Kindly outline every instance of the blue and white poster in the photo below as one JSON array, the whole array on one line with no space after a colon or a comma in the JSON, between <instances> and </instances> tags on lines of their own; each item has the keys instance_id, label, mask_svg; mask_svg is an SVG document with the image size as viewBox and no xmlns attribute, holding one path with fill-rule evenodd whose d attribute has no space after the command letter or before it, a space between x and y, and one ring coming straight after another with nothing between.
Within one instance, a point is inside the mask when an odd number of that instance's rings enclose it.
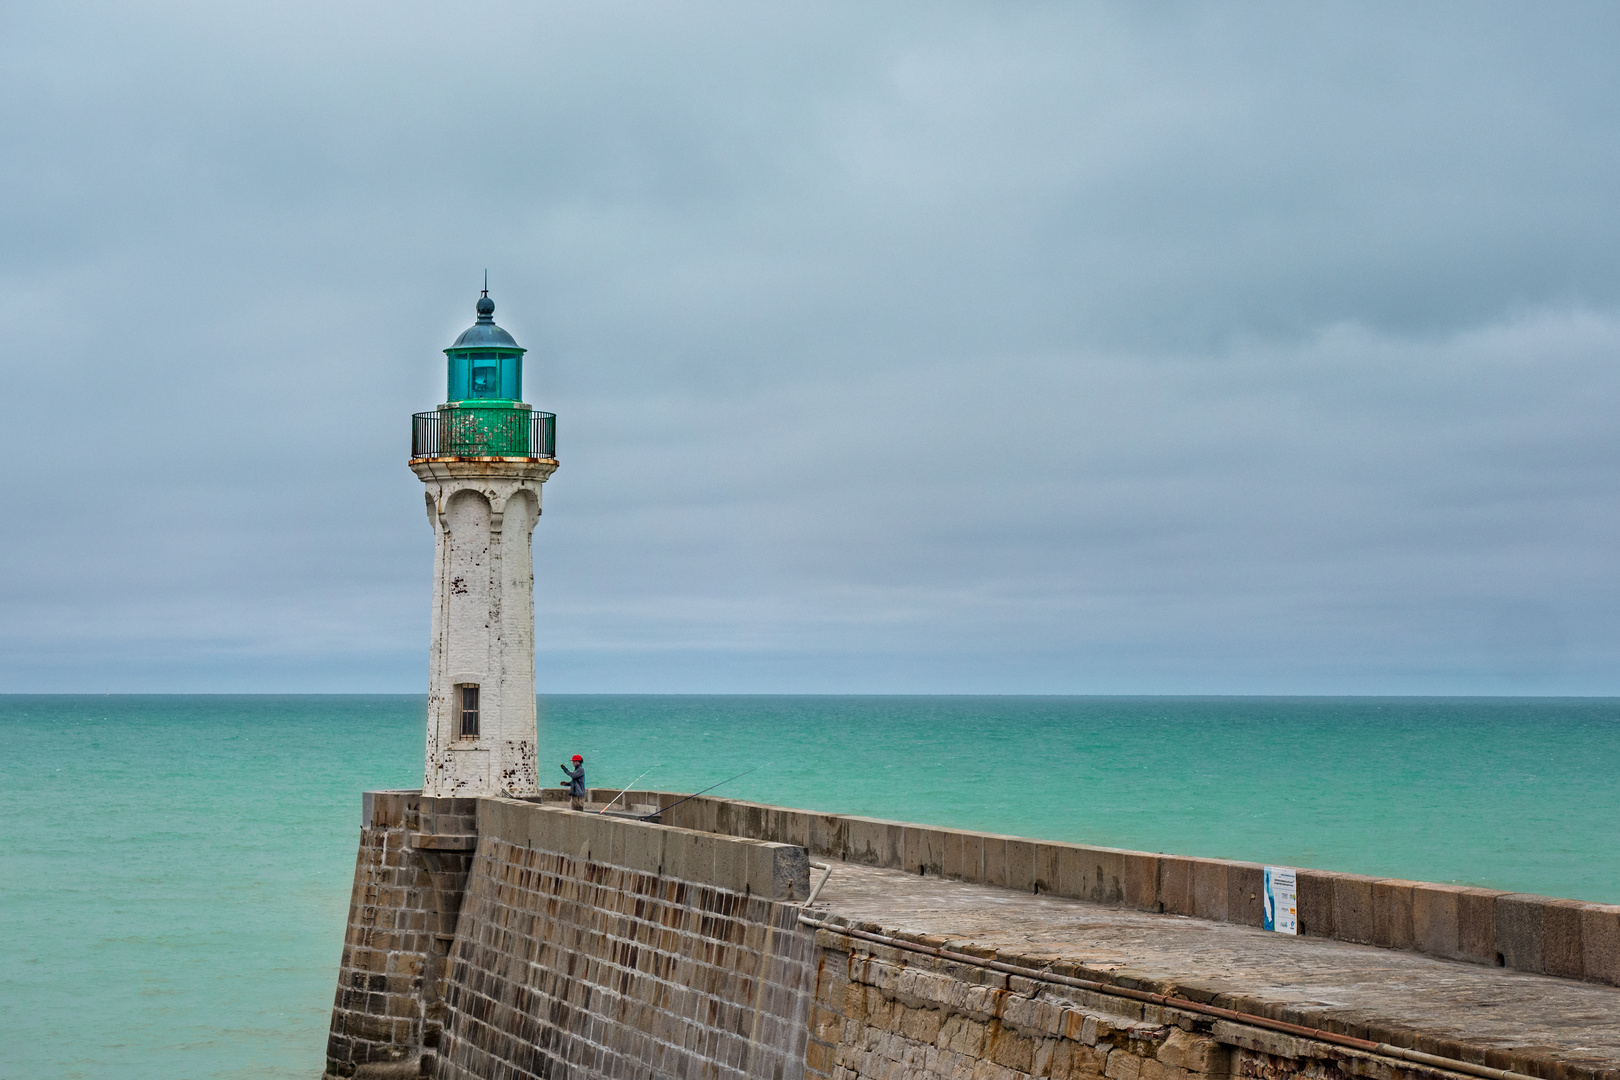
<instances>
[{"instance_id":1,"label":"blue and white poster","mask_svg":"<svg viewBox=\"0 0 1620 1080\"><path fill-rule=\"evenodd\" d=\"M1264 929L1294 936L1298 932L1296 878L1295 869L1266 866L1264 870Z\"/></svg>"}]
</instances>

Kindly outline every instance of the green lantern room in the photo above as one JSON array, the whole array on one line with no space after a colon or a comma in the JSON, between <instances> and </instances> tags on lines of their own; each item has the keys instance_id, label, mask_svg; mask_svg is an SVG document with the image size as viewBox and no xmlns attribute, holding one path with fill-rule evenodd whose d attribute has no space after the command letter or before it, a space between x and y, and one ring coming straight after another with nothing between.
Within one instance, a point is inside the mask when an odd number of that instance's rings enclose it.
<instances>
[{"instance_id":1,"label":"green lantern room","mask_svg":"<svg viewBox=\"0 0 1620 1080\"><path fill-rule=\"evenodd\" d=\"M448 358L448 377L447 402L490 401L519 401L522 397L522 366L525 349L519 346L508 332L493 322L494 304L485 288L476 306L477 322L463 332L445 352Z\"/></svg>"},{"instance_id":2,"label":"green lantern room","mask_svg":"<svg viewBox=\"0 0 1620 1080\"><path fill-rule=\"evenodd\" d=\"M555 460L555 415L537 410L523 402L522 364L526 350L493 321L494 306L486 287L476 304L477 321L444 350L448 359L446 402L434 411L413 415L412 460L490 460L494 459Z\"/></svg>"}]
</instances>

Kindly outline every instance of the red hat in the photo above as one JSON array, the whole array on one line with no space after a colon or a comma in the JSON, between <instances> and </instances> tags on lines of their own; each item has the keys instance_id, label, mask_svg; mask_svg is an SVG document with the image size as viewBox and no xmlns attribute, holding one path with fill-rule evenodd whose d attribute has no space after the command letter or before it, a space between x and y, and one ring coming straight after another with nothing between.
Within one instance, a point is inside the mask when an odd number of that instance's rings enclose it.
<instances>
[{"instance_id":1,"label":"red hat","mask_svg":"<svg viewBox=\"0 0 1620 1080\"><path fill-rule=\"evenodd\" d=\"M572 760L578 762L583 761L583 757L578 754L572 756Z\"/></svg>"}]
</instances>

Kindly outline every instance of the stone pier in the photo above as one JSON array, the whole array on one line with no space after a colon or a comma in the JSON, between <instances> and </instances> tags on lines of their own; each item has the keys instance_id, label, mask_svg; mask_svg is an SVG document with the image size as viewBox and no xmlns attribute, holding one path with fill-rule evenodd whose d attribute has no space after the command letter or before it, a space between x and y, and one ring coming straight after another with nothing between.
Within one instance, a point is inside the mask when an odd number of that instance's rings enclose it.
<instances>
[{"instance_id":1,"label":"stone pier","mask_svg":"<svg viewBox=\"0 0 1620 1080\"><path fill-rule=\"evenodd\" d=\"M1301 937L1261 930L1258 865L1065 844L656 792L631 792L616 804L638 818L569 810L553 798L428 799L413 791L367 794L350 919L328 1048L328 1077L432 1076L470 1080L545 1078L956 1080L1259 1080L1620 1079L1620 907L1319 871L1299 871ZM807 895L825 873L810 861L832 868L813 906ZM592 808L619 793L591 792Z\"/></svg>"}]
</instances>

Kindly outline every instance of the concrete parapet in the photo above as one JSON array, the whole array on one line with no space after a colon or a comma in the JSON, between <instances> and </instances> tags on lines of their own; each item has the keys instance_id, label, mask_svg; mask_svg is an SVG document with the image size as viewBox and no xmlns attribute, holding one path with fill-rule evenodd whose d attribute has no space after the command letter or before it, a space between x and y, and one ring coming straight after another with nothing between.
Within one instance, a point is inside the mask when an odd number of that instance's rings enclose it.
<instances>
[{"instance_id":1,"label":"concrete parapet","mask_svg":"<svg viewBox=\"0 0 1620 1080\"><path fill-rule=\"evenodd\" d=\"M1296 888L1298 931L1301 935L1333 939L1337 937L1335 921L1333 915L1333 899L1334 879L1340 875L1325 871L1303 869L1296 872Z\"/></svg>"},{"instance_id":2,"label":"concrete parapet","mask_svg":"<svg viewBox=\"0 0 1620 1080\"><path fill-rule=\"evenodd\" d=\"M1376 879L1366 875L1346 874L1333 874L1332 880L1331 904L1335 939L1362 944L1372 944L1374 939L1373 896L1373 884Z\"/></svg>"},{"instance_id":3,"label":"concrete parapet","mask_svg":"<svg viewBox=\"0 0 1620 1080\"><path fill-rule=\"evenodd\" d=\"M1543 930L1544 970L1546 974L1568 978L1584 978L1583 917L1585 905L1569 900L1550 899L1543 902Z\"/></svg>"},{"instance_id":4,"label":"concrete parapet","mask_svg":"<svg viewBox=\"0 0 1620 1080\"><path fill-rule=\"evenodd\" d=\"M1586 904L1581 908L1582 932L1583 978L1620 987L1620 905L1604 905Z\"/></svg>"},{"instance_id":5,"label":"concrete parapet","mask_svg":"<svg viewBox=\"0 0 1620 1080\"><path fill-rule=\"evenodd\" d=\"M1259 927L1264 925L1264 867L1260 864L1237 862L1230 862L1227 871L1227 921L1241 925Z\"/></svg>"},{"instance_id":6,"label":"concrete parapet","mask_svg":"<svg viewBox=\"0 0 1620 1080\"><path fill-rule=\"evenodd\" d=\"M1503 958L1504 965L1519 970L1541 973L1545 970L1543 924L1544 898L1525 894L1505 894L1496 898L1494 907L1496 941L1499 955Z\"/></svg>"},{"instance_id":7,"label":"concrete parapet","mask_svg":"<svg viewBox=\"0 0 1620 1080\"><path fill-rule=\"evenodd\" d=\"M1398 879L1379 879L1372 882L1373 945L1411 951L1415 944L1414 917L1414 888L1422 883Z\"/></svg>"},{"instance_id":8,"label":"concrete parapet","mask_svg":"<svg viewBox=\"0 0 1620 1080\"><path fill-rule=\"evenodd\" d=\"M1432 955L1486 965L1496 965L1495 900L1501 893L1492 890L1428 883L1412 883L1412 911L1413 949Z\"/></svg>"},{"instance_id":9,"label":"concrete parapet","mask_svg":"<svg viewBox=\"0 0 1620 1080\"><path fill-rule=\"evenodd\" d=\"M743 836L730 836L569 808L565 802L516 800L495 797L477 800L477 830L480 837L491 837L523 847L547 851L658 876L666 876L772 900L803 901L809 890L808 854L801 846ZM765 816L759 808L748 812L748 818L764 832Z\"/></svg>"},{"instance_id":10,"label":"concrete parapet","mask_svg":"<svg viewBox=\"0 0 1620 1080\"><path fill-rule=\"evenodd\" d=\"M886 867L903 868L904 840L905 826L901 823L854 816L844 817L844 849L840 857L847 861Z\"/></svg>"},{"instance_id":11,"label":"concrete parapet","mask_svg":"<svg viewBox=\"0 0 1620 1080\"><path fill-rule=\"evenodd\" d=\"M663 815L664 824L690 830L803 846L811 858L826 858L1125 907L1259 927L1263 921L1261 864L1064 843L705 797L636 790L624 800L673 809ZM1620 907L1507 893L1493 890L1300 868L1297 875L1300 934L1419 952L1472 963L1620 985ZM589 797L603 802L619 793L598 788Z\"/></svg>"},{"instance_id":12,"label":"concrete parapet","mask_svg":"<svg viewBox=\"0 0 1620 1080\"><path fill-rule=\"evenodd\" d=\"M1499 962L1514 969L1572 978L1586 977L1586 951L1583 939L1588 910L1592 912L1594 927L1601 927L1600 915L1606 906L1525 894L1500 894L1495 899L1495 930ZM1603 975L1603 957L1597 955L1592 975Z\"/></svg>"},{"instance_id":13,"label":"concrete parapet","mask_svg":"<svg viewBox=\"0 0 1620 1080\"><path fill-rule=\"evenodd\" d=\"M1223 922L1234 922L1247 925L1261 925L1263 913L1262 886L1263 869L1260 865L1226 860L1203 859L1175 856L1159 856L1159 876L1158 907L1149 909Z\"/></svg>"}]
</instances>

